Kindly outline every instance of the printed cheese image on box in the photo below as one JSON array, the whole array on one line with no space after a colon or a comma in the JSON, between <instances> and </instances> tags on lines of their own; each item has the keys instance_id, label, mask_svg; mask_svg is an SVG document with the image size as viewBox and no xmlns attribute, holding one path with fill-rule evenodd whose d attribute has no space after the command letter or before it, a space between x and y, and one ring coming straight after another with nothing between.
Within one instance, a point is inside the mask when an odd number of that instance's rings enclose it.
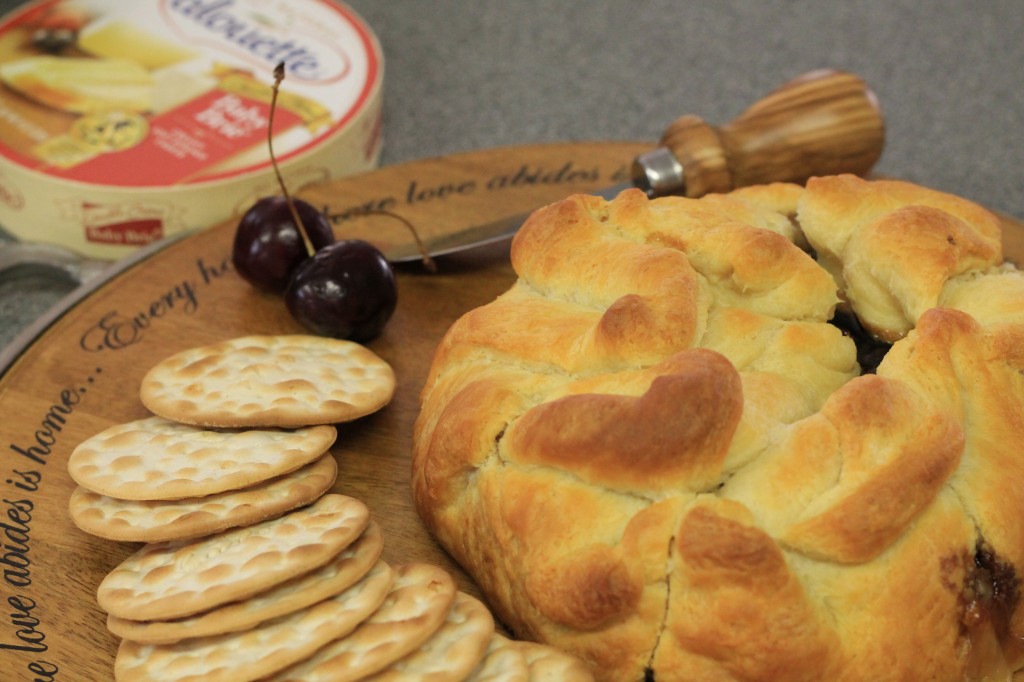
<instances>
[{"instance_id":1,"label":"printed cheese image on box","mask_svg":"<svg viewBox=\"0 0 1024 682\"><path fill-rule=\"evenodd\" d=\"M34 56L8 63L0 67L0 80L13 90L44 105L71 113L87 113L115 109L143 112L150 110L152 105L153 79L148 71L135 61L114 59L65 58L48 56Z\"/></svg>"},{"instance_id":2,"label":"printed cheese image on box","mask_svg":"<svg viewBox=\"0 0 1024 682\"><path fill-rule=\"evenodd\" d=\"M186 230L211 226L243 212L258 197L278 191L270 168L267 138L274 65L283 61L287 69L274 118L274 149L286 180L293 189L375 167L379 156L382 61L380 47L370 29L347 7L328 0L67 0L41 0L8 17L0 27L0 226L20 239L61 244L89 257L118 258L140 246Z\"/></svg>"}]
</instances>

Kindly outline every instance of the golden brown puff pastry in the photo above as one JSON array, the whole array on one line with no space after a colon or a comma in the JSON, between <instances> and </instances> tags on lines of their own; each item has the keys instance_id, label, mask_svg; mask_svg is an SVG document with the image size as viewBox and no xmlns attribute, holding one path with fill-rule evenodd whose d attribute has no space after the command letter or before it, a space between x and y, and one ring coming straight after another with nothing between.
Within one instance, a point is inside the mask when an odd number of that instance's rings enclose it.
<instances>
[{"instance_id":1,"label":"golden brown puff pastry","mask_svg":"<svg viewBox=\"0 0 1024 682\"><path fill-rule=\"evenodd\" d=\"M556 644L588 661L598 679L614 682L694 680L766 681L1005 680L1024 665L1024 620L1018 567L1024 567L1024 275L1002 262L999 220L973 203L907 183L838 176L738 190L725 196L650 199L633 189L611 201L576 195L535 212L515 238L511 258L519 279L504 295L456 321L439 346L425 387L414 439L413 490L418 510L436 537L479 583L496 613L517 637ZM852 312L886 355L876 370L859 366L856 337L831 322L837 310Z\"/></svg>"}]
</instances>

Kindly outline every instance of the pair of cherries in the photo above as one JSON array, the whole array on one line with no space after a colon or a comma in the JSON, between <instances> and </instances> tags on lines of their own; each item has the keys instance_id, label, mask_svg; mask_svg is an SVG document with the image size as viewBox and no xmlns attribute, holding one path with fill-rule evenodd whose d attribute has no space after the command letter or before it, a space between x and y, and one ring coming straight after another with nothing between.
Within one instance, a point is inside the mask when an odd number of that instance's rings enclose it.
<instances>
[{"instance_id":1,"label":"pair of cherries","mask_svg":"<svg viewBox=\"0 0 1024 682\"><path fill-rule=\"evenodd\" d=\"M380 333L396 308L397 296L394 274L388 261L376 247L362 240L336 241L328 217L307 202L290 197L274 155L272 134L279 87L285 76L285 65L282 61L275 66L267 133L268 154L282 194L261 199L246 211L237 227L232 252L232 262L237 272L255 287L284 296L286 306L297 321L316 334L360 342L371 340Z\"/></svg>"},{"instance_id":2,"label":"pair of cherries","mask_svg":"<svg viewBox=\"0 0 1024 682\"><path fill-rule=\"evenodd\" d=\"M381 251L371 244L361 240L335 240L330 223L325 215L306 201L283 196L271 196L258 200L243 216L236 230L231 260L238 273L254 287L283 296L289 312L302 325L316 334L360 342L368 341L379 334L394 312L397 301L397 292L393 270ZM296 225L293 205L305 233Z\"/></svg>"}]
</instances>

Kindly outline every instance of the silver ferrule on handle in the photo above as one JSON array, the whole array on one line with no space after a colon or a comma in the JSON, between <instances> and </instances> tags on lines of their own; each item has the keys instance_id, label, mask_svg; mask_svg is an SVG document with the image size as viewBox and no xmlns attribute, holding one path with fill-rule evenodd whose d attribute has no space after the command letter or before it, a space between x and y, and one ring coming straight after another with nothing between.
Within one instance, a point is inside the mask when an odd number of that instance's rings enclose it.
<instances>
[{"instance_id":1,"label":"silver ferrule on handle","mask_svg":"<svg viewBox=\"0 0 1024 682\"><path fill-rule=\"evenodd\" d=\"M632 165L631 174L634 185L647 193L649 197L653 197L684 193L685 188L684 167L667 147L660 147L637 156Z\"/></svg>"}]
</instances>

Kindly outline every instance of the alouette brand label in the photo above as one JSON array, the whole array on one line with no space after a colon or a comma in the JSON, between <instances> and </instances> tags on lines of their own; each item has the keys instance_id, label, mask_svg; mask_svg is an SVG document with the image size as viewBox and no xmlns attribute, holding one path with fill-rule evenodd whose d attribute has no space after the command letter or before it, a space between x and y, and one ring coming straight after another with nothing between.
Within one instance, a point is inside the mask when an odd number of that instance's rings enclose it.
<instances>
[{"instance_id":1,"label":"alouette brand label","mask_svg":"<svg viewBox=\"0 0 1024 682\"><path fill-rule=\"evenodd\" d=\"M375 167L379 151L381 51L370 29L345 6L331 0L57 0L41 0L15 13L0 29L0 196L24 198L0 203L0 225L24 239L64 243L90 255L104 257L123 253L89 245L139 246L184 229L208 226L234 213L268 187L270 169L267 145L274 66L283 61L286 73L273 119L274 150L285 174L300 182L322 181ZM75 220L74 233L56 237L49 234L53 220Z\"/></svg>"},{"instance_id":2,"label":"alouette brand label","mask_svg":"<svg viewBox=\"0 0 1024 682\"><path fill-rule=\"evenodd\" d=\"M321 81L342 79L351 66L348 55L336 43L319 40L317 36L305 36L306 40L299 40L278 30L270 30L262 24L260 17L247 16L240 12L235 0L172 0L166 4L170 22L184 35L201 39L212 36L222 38L226 45L234 46L250 54L263 64L285 61L289 73L299 78Z\"/></svg>"}]
</instances>

